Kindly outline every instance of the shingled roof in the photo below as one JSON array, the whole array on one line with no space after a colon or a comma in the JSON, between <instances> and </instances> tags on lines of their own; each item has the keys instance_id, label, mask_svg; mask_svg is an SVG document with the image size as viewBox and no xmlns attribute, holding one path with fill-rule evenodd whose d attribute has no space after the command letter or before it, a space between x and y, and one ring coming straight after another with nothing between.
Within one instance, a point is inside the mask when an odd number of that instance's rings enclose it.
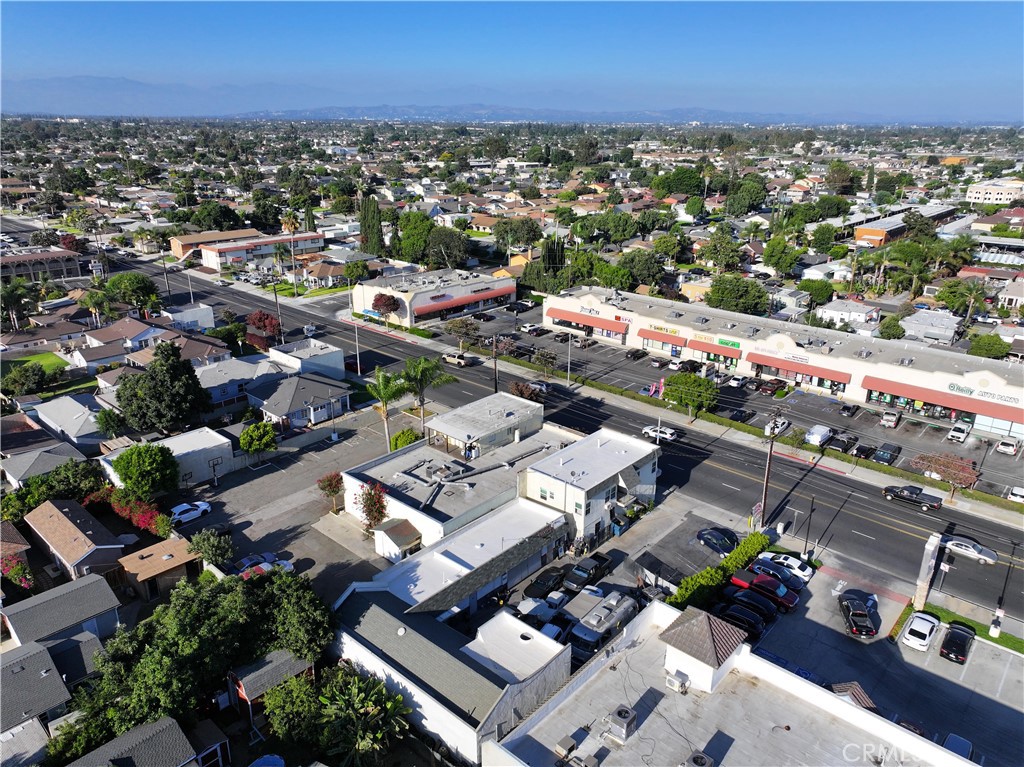
<instances>
[{"instance_id":1,"label":"shingled roof","mask_svg":"<svg viewBox=\"0 0 1024 767\"><path fill-rule=\"evenodd\" d=\"M688 606L659 637L666 644L713 668L720 668L746 638L746 632L702 610Z\"/></svg>"},{"instance_id":2,"label":"shingled roof","mask_svg":"<svg viewBox=\"0 0 1024 767\"><path fill-rule=\"evenodd\" d=\"M47 638L63 630L80 624L119 606L119 601L105 580L99 575L91 574L36 595L13 605L2 607L2 615L21 644Z\"/></svg>"},{"instance_id":3,"label":"shingled roof","mask_svg":"<svg viewBox=\"0 0 1024 767\"><path fill-rule=\"evenodd\" d=\"M25 516L25 521L63 561L73 566L98 547L110 547L123 548L123 544L101 524L80 504L72 500L56 500L45 502Z\"/></svg>"},{"instance_id":4,"label":"shingled roof","mask_svg":"<svg viewBox=\"0 0 1024 767\"><path fill-rule=\"evenodd\" d=\"M252 663L233 671L234 676L242 683L247 700L253 701L272 688L310 668L312 664L296 656L288 650L277 650Z\"/></svg>"},{"instance_id":5,"label":"shingled roof","mask_svg":"<svg viewBox=\"0 0 1024 767\"><path fill-rule=\"evenodd\" d=\"M196 757L195 750L177 722L168 716L156 721L136 727L68 765L70 767L174 767L186 764Z\"/></svg>"},{"instance_id":6,"label":"shingled roof","mask_svg":"<svg viewBox=\"0 0 1024 767\"><path fill-rule=\"evenodd\" d=\"M0 671L0 685L4 693L0 697L0 731L5 732L56 707L69 700L71 696L46 649L33 641L22 646L3 653Z\"/></svg>"}]
</instances>

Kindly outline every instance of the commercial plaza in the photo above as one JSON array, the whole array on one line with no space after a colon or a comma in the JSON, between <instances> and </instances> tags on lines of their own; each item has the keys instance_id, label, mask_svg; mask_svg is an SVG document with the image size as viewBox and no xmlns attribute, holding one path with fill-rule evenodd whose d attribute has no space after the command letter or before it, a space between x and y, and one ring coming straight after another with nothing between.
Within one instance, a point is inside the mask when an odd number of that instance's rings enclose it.
<instances>
[{"instance_id":1,"label":"commercial plaza","mask_svg":"<svg viewBox=\"0 0 1024 767\"><path fill-rule=\"evenodd\" d=\"M950 350L930 347L920 343L885 340L753 316L585 285L544 299L544 324L575 328L605 344L643 349L660 356L711 363L709 369L738 374L781 378L812 391L829 393L851 403L872 403L943 420L971 419L977 429L996 435L1024 436L1024 369L1019 364L970 356Z\"/></svg>"}]
</instances>

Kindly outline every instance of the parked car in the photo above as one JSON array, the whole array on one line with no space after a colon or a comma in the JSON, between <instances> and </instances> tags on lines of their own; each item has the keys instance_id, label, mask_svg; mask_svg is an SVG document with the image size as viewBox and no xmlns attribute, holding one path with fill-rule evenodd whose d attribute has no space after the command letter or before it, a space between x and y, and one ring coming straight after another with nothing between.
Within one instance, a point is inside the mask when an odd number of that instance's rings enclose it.
<instances>
[{"instance_id":1,"label":"parked car","mask_svg":"<svg viewBox=\"0 0 1024 767\"><path fill-rule=\"evenodd\" d=\"M566 644L569 634L576 622L573 618L562 613L556 613L548 622L541 627L541 633L562 644Z\"/></svg>"},{"instance_id":2,"label":"parked car","mask_svg":"<svg viewBox=\"0 0 1024 767\"><path fill-rule=\"evenodd\" d=\"M809 564L798 558L788 554L782 553L763 552L758 558L767 559L779 566L784 568L793 574L801 578L805 583L810 581L814 574L814 568Z\"/></svg>"},{"instance_id":3,"label":"parked car","mask_svg":"<svg viewBox=\"0 0 1024 767\"><path fill-rule=\"evenodd\" d=\"M741 588L749 588L769 598L781 612L788 612L796 607L799 603L799 597L791 590L775 578L761 574L756 574L746 570L740 570L733 573L730 583Z\"/></svg>"},{"instance_id":4,"label":"parked car","mask_svg":"<svg viewBox=\"0 0 1024 767\"><path fill-rule=\"evenodd\" d=\"M472 318L482 322L489 322L494 320L494 316L486 312L477 312L472 315Z\"/></svg>"},{"instance_id":5,"label":"parked car","mask_svg":"<svg viewBox=\"0 0 1024 767\"><path fill-rule=\"evenodd\" d=\"M543 326L533 323L523 323L519 328L520 331L527 333L529 333L533 330Z\"/></svg>"},{"instance_id":6,"label":"parked car","mask_svg":"<svg viewBox=\"0 0 1024 767\"><path fill-rule=\"evenodd\" d=\"M551 333L551 329L541 326L537 326L526 332L533 337L540 337Z\"/></svg>"},{"instance_id":7,"label":"parked car","mask_svg":"<svg viewBox=\"0 0 1024 767\"><path fill-rule=\"evenodd\" d=\"M1021 447L1021 440L1014 438L1004 438L997 443L995 449L996 452L1012 456L1016 456Z\"/></svg>"},{"instance_id":8,"label":"parked car","mask_svg":"<svg viewBox=\"0 0 1024 767\"><path fill-rule=\"evenodd\" d=\"M571 592L578 592L584 588L597 582L610 570L612 562L608 556L599 552L595 552L575 565L564 579L563 590Z\"/></svg>"},{"instance_id":9,"label":"parked car","mask_svg":"<svg viewBox=\"0 0 1024 767\"><path fill-rule=\"evenodd\" d=\"M829 427L822 425L815 425L805 433L805 442L818 447L825 447L830 443L835 435L835 432Z\"/></svg>"},{"instance_id":10,"label":"parked car","mask_svg":"<svg viewBox=\"0 0 1024 767\"><path fill-rule=\"evenodd\" d=\"M871 460L885 465L890 466L896 461L901 451L901 447L890 443L884 443L877 448L871 456Z\"/></svg>"},{"instance_id":11,"label":"parked car","mask_svg":"<svg viewBox=\"0 0 1024 767\"><path fill-rule=\"evenodd\" d=\"M235 572L240 573L256 565L277 561L277 554L270 552L249 555L234 563L233 566Z\"/></svg>"},{"instance_id":12,"label":"parked car","mask_svg":"<svg viewBox=\"0 0 1024 767\"><path fill-rule=\"evenodd\" d=\"M504 306L503 309L504 311L518 313L525 310L523 306L517 302L513 302Z\"/></svg>"},{"instance_id":13,"label":"parked car","mask_svg":"<svg viewBox=\"0 0 1024 767\"><path fill-rule=\"evenodd\" d=\"M591 338L581 336L577 336L572 340L572 345L581 349L586 349L595 345L596 341Z\"/></svg>"},{"instance_id":14,"label":"parked car","mask_svg":"<svg viewBox=\"0 0 1024 767\"><path fill-rule=\"evenodd\" d=\"M774 395L779 391L786 387L786 382L780 379L774 379L761 383L757 391L763 395Z\"/></svg>"},{"instance_id":15,"label":"parked car","mask_svg":"<svg viewBox=\"0 0 1024 767\"><path fill-rule=\"evenodd\" d=\"M847 453L851 452L859 442L859 438L855 435L845 432L839 434L829 443L828 448Z\"/></svg>"},{"instance_id":16,"label":"parked car","mask_svg":"<svg viewBox=\"0 0 1024 767\"><path fill-rule=\"evenodd\" d=\"M1024 503L1024 487L1018 486L1013 486L1008 490L1007 499L1019 503Z\"/></svg>"},{"instance_id":17,"label":"parked car","mask_svg":"<svg viewBox=\"0 0 1024 767\"><path fill-rule=\"evenodd\" d=\"M170 512L170 519L172 527L176 527L196 520L210 513L211 507L209 503L203 502L198 502L194 503L182 503L172 508Z\"/></svg>"},{"instance_id":18,"label":"parked car","mask_svg":"<svg viewBox=\"0 0 1024 767\"><path fill-rule=\"evenodd\" d=\"M899 411L885 410L880 419L880 425L885 428L896 428L900 422L903 415Z\"/></svg>"},{"instance_id":19,"label":"parked car","mask_svg":"<svg viewBox=\"0 0 1024 767\"><path fill-rule=\"evenodd\" d=\"M928 650L940 625L940 621L931 615L921 612L915 612L908 620L902 634L902 642L910 648L924 652Z\"/></svg>"},{"instance_id":20,"label":"parked car","mask_svg":"<svg viewBox=\"0 0 1024 767\"><path fill-rule=\"evenodd\" d=\"M712 607L712 614L746 632L751 642L757 642L763 635L765 627L763 620L755 613L738 604L725 602Z\"/></svg>"},{"instance_id":21,"label":"parked car","mask_svg":"<svg viewBox=\"0 0 1024 767\"><path fill-rule=\"evenodd\" d=\"M670 361L668 366L670 370L675 371L680 371L685 364L684 360L674 359Z\"/></svg>"},{"instance_id":22,"label":"parked car","mask_svg":"<svg viewBox=\"0 0 1024 767\"><path fill-rule=\"evenodd\" d=\"M651 367L658 369L662 369L668 366L669 360L662 358L658 358L656 357L651 359Z\"/></svg>"},{"instance_id":23,"label":"parked car","mask_svg":"<svg viewBox=\"0 0 1024 767\"><path fill-rule=\"evenodd\" d=\"M730 387L737 388L741 388L745 386L750 379L746 376L740 375L735 375L729 379L728 384Z\"/></svg>"},{"instance_id":24,"label":"parked car","mask_svg":"<svg viewBox=\"0 0 1024 767\"><path fill-rule=\"evenodd\" d=\"M723 558L734 550L739 544L738 538L734 532L726 528L718 527L701 529L697 534L697 539L700 544L710 549Z\"/></svg>"},{"instance_id":25,"label":"parked car","mask_svg":"<svg viewBox=\"0 0 1024 767\"><path fill-rule=\"evenodd\" d=\"M748 566L748 570L755 573L771 576L778 580L788 588L798 593L806 586L805 582L801 577L790 572L788 569L776 564L770 560L757 558Z\"/></svg>"},{"instance_id":26,"label":"parked car","mask_svg":"<svg viewBox=\"0 0 1024 767\"><path fill-rule=\"evenodd\" d=\"M899 502L920 507L924 511L937 510L942 507L942 499L928 494L920 487L908 485L906 486L888 486L883 489L883 494L886 500Z\"/></svg>"},{"instance_id":27,"label":"parked car","mask_svg":"<svg viewBox=\"0 0 1024 767\"><path fill-rule=\"evenodd\" d=\"M948 552L965 556L976 560L983 565L995 564L998 560L998 554L991 549L987 548L967 537L958 535L942 536L941 543Z\"/></svg>"},{"instance_id":28,"label":"parked car","mask_svg":"<svg viewBox=\"0 0 1024 767\"><path fill-rule=\"evenodd\" d=\"M753 591L728 584L723 590L723 596L728 600L740 605L756 614L766 623L772 622L778 618L778 610L771 600Z\"/></svg>"},{"instance_id":29,"label":"parked car","mask_svg":"<svg viewBox=\"0 0 1024 767\"><path fill-rule=\"evenodd\" d=\"M526 587L523 592L524 597L530 598L543 599L548 596L551 592L557 590L561 585L568 569L568 565L554 566L547 568L540 573L529 586Z\"/></svg>"},{"instance_id":30,"label":"parked car","mask_svg":"<svg viewBox=\"0 0 1024 767\"><path fill-rule=\"evenodd\" d=\"M839 415L843 417L851 417L855 416L860 409L858 405L852 404L845 404L840 408Z\"/></svg>"},{"instance_id":31,"label":"parked car","mask_svg":"<svg viewBox=\"0 0 1024 767\"><path fill-rule=\"evenodd\" d=\"M653 396L658 388L657 386L648 385L644 385L639 389L638 393L642 396Z\"/></svg>"},{"instance_id":32,"label":"parked car","mask_svg":"<svg viewBox=\"0 0 1024 767\"><path fill-rule=\"evenodd\" d=\"M780 417L776 417L769 421L764 428L764 433L765 437L777 437L780 435L791 426L791 422L787 419Z\"/></svg>"},{"instance_id":33,"label":"parked car","mask_svg":"<svg viewBox=\"0 0 1024 767\"><path fill-rule=\"evenodd\" d=\"M763 384L764 383L763 379L758 378L754 377L747 382L744 387L746 390L754 392L758 391Z\"/></svg>"},{"instance_id":34,"label":"parked car","mask_svg":"<svg viewBox=\"0 0 1024 767\"><path fill-rule=\"evenodd\" d=\"M626 352L625 357L631 360L639 360L647 356L648 352L643 349L631 349Z\"/></svg>"},{"instance_id":35,"label":"parked car","mask_svg":"<svg viewBox=\"0 0 1024 767\"><path fill-rule=\"evenodd\" d=\"M215 524L207 525L197 532L210 532L219 537L230 536L232 533L231 525L227 523L213 523Z\"/></svg>"},{"instance_id":36,"label":"parked car","mask_svg":"<svg viewBox=\"0 0 1024 767\"><path fill-rule=\"evenodd\" d=\"M552 340L557 343L564 343L568 342L573 338L574 334L567 332L561 331L553 335Z\"/></svg>"},{"instance_id":37,"label":"parked car","mask_svg":"<svg viewBox=\"0 0 1024 767\"><path fill-rule=\"evenodd\" d=\"M644 427L641 431L644 436L650 439L655 440L675 441L680 436L674 429L664 426L649 425Z\"/></svg>"},{"instance_id":38,"label":"parked car","mask_svg":"<svg viewBox=\"0 0 1024 767\"><path fill-rule=\"evenodd\" d=\"M850 450L850 455L860 459L870 459L874 454L877 448L874 446L863 444L858 444Z\"/></svg>"},{"instance_id":39,"label":"parked car","mask_svg":"<svg viewBox=\"0 0 1024 767\"><path fill-rule=\"evenodd\" d=\"M946 436L946 440L961 443L965 442L971 431L971 425L964 422L960 422L951 427Z\"/></svg>"},{"instance_id":40,"label":"parked car","mask_svg":"<svg viewBox=\"0 0 1024 767\"><path fill-rule=\"evenodd\" d=\"M838 605L845 622L847 635L857 638L866 639L877 635L877 630L872 621L867 608L861 600L848 594L840 594L838 598Z\"/></svg>"},{"instance_id":41,"label":"parked car","mask_svg":"<svg viewBox=\"0 0 1024 767\"><path fill-rule=\"evenodd\" d=\"M958 624L952 624L948 627L940 649L940 655L948 660L961 665L965 664L972 644L975 638L976 633L971 627Z\"/></svg>"},{"instance_id":42,"label":"parked car","mask_svg":"<svg viewBox=\"0 0 1024 767\"><path fill-rule=\"evenodd\" d=\"M746 423L756 416L756 412L752 410L737 409L733 411L728 415L728 419L740 423Z\"/></svg>"}]
</instances>

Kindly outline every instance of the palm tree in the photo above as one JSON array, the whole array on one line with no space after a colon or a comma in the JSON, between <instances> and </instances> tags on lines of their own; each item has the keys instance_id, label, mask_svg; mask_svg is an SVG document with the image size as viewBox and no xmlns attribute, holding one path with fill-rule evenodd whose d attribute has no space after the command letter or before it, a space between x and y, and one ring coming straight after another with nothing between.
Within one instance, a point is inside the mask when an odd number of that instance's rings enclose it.
<instances>
[{"instance_id":1,"label":"palm tree","mask_svg":"<svg viewBox=\"0 0 1024 767\"><path fill-rule=\"evenodd\" d=\"M50 292L56 288L55 284L51 279L49 274L43 271L39 276L37 283L37 288L40 301L43 301Z\"/></svg>"},{"instance_id":2,"label":"palm tree","mask_svg":"<svg viewBox=\"0 0 1024 767\"><path fill-rule=\"evenodd\" d=\"M276 243L274 247L273 257L278 269L279 274L283 274L283 267L282 265L285 258L288 257L290 252L287 246L282 243Z\"/></svg>"},{"instance_id":3,"label":"palm tree","mask_svg":"<svg viewBox=\"0 0 1024 767\"><path fill-rule=\"evenodd\" d=\"M406 359L402 375L407 387L407 391L413 395L420 412L420 434L425 435L425 393L428 388L437 388L444 385L456 383L458 379L443 369L440 360L435 358L421 357Z\"/></svg>"},{"instance_id":4,"label":"palm tree","mask_svg":"<svg viewBox=\"0 0 1024 767\"><path fill-rule=\"evenodd\" d=\"M907 273L912 279L911 290L911 297L915 298L921 294L919 290L923 284L923 282L931 277L932 271L928 264L922 261L914 261L907 266Z\"/></svg>"},{"instance_id":5,"label":"palm tree","mask_svg":"<svg viewBox=\"0 0 1024 767\"><path fill-rule=\"evenodd\" d=\"M965 286L964 297L968 299L968 305L966 323L969 325L973 323L973 311L976 304L984 301L987 296L987 290L984 282L977 280L965 281Z\"/></svg>"},{"instance_id":6,"label":"palm tree","mask_svg":"<svg viewBox=\"0 0 1024 767\"><path fill-rule=\"evenodd\" d=\"M389 408L391 404L409 391L408 386L401 376L388 373L379 367L374 370L374 381L367 384L367 392L379 402L375 407L381 414L388 451L391 451L389 416Z\"/></svg>"},{"instance_id":7,"label":"palm tree","mask_svg":"<svg viewBox=\"0 0 1024 767\"><path fill-rule=\"evenodd\" d=\"M759 235L763 227L762 223L757 221L751 221L746 225L742 231L741 236L745 238L749 244L750 242Z\"/></svg>"},{"instance_id":8,"label":"palm tree","mask_svg":"<svg viewBox=\"0 0 1024 767\"><path fill-rule=\"evenodd\" d=\"M26 309L31 303L31 293L29 283L23 277L14 277L0 288L0 302L7 312L15 329L19 329L19 319L24 316Z\"/></svg>"},{"instance_id":9,"label":"palm tree","mask_svg":"<svg viewBox=\"0 0 1024 767\"><path fill-rule=\"evenodd\" d=\"M291 262L292 272L292 280L294 286L295 278L294 233L300 229L300 223L298 217L294 211L289 210L280 219L282 230L288 232L290 239Z\"/></svg>"},{"instance_id":10,"label":"palm tree","mask_svg":"<svg viewBox=\"0 0 1024 767\"><path fill-rule=\"evenodd\" d=\"M935 270L941 268L942 263L947 263L954 267L962 265L972 260L977 244L973 237L968 234L960 234L942 245L935 248Z\"/></svg>"},{"instance_id":11,"label":"palm tree","mask_svg":"<svg viewBox=\"0 0 1024 767\"><path fill-rule=\"evenodd\" d=\"M83 295L78 301L79 305L88 310L93 317L96 327L99 328L101 324L100 319L106 312L112 308L110 298L106 293L100 290L90 290Z\"/></svg>"}]
</instances>

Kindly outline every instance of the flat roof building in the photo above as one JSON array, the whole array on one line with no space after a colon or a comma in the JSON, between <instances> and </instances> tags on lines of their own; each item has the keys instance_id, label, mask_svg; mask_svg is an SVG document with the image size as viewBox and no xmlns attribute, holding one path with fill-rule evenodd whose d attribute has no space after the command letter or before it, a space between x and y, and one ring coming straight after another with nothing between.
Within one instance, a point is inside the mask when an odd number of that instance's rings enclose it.
<instances>
[{"instance_id":1,"label":"flat roof building","mask_svg":"<svg viewBox=\"0 0 1024 767\"><path fill-rule=\"evenodd\" d=\"M980 182L969 185L966 197L967 202L979 204L1008 204L1024 196L1024 180L1013 178L1000 178Z\"/></svg>"}]
</instances>

